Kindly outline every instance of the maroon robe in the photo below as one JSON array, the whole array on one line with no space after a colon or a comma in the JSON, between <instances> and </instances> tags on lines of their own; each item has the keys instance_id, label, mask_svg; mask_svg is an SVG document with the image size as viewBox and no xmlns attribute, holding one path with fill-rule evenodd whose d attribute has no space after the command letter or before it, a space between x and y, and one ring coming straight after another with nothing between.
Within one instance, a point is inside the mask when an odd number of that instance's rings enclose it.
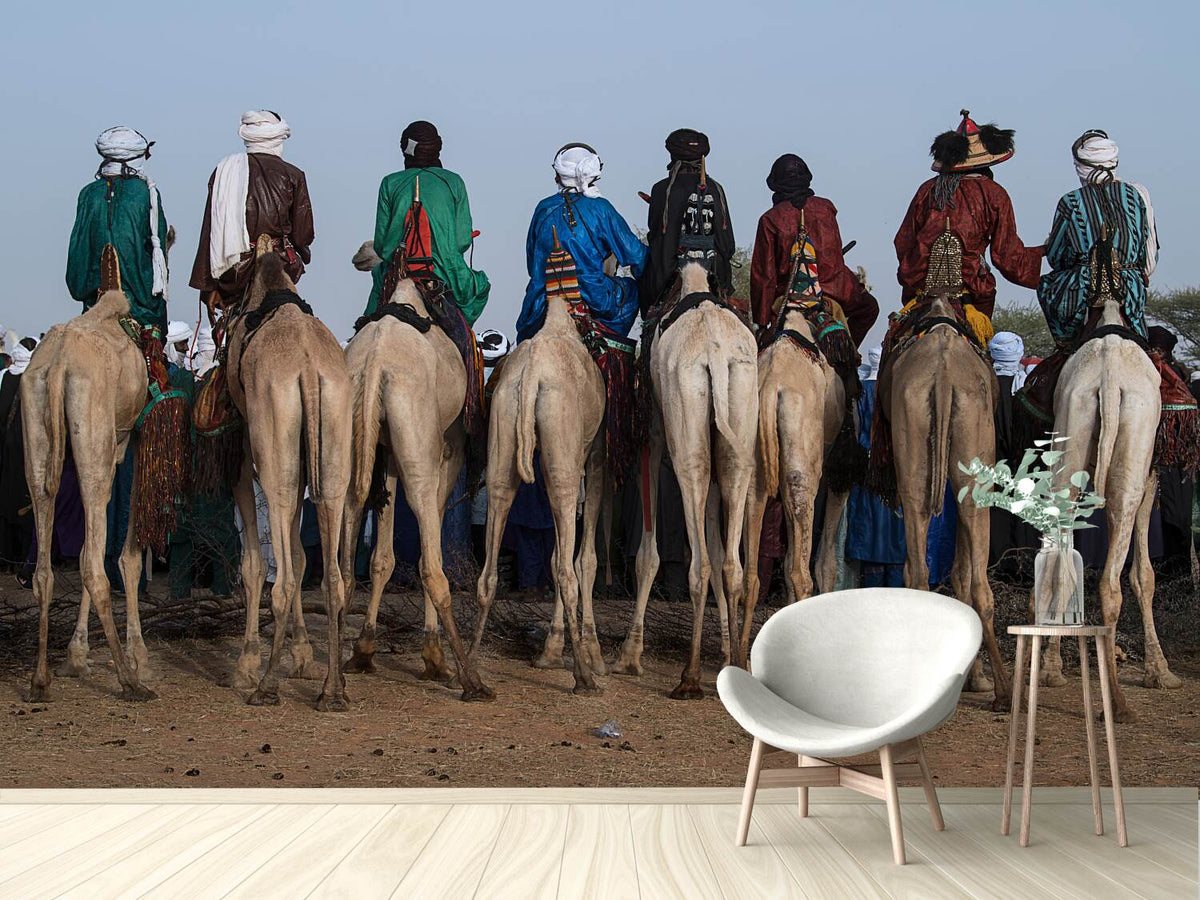
<instances>
[{"instance_id":1,"label":"maroon robe","mask_svg":"<svg viewBox=\"0 0 1200 900\"><path fill-rule=\"evenodd\" d=\"M860 344L876 320L879 310L878 304L844 262L841 237L837 221L837 210L829 200L819 196L811 196L803 208L805 226L816 252L819 283L824 294L837 301L845 313L855 345ZM755 323L761 328L770 326L774 301L788 291L791 274L791 250L800 227L801 211L787 200L778 203L760 217L751 266L751 304Z\"/></svg>"},{"instance_id":2,"label":"maroon robe","mask_svg":"<svg viewBox=\"0 0 1200 900\"><path fill-rule=\"evenodd\" d=\"M1009 282L1031 289L1037 287L1044 250L1042 246L1027 247L1018 236L1011 200L1004 188L985 175L965 173L962 177L949 205L943 211L935 208L932 195L937 178L930 179L920 186L895 237L895 245L899 264L897 278L903 290L902 300L905 304L921 290L926 277L931 246L944 229L948 217L951 230L963 241L963 285L972 297L971 303L990 318L995 304L996 280L985 260L984 253L990 245L992 261Z\"/></svg>"}]
</instances>

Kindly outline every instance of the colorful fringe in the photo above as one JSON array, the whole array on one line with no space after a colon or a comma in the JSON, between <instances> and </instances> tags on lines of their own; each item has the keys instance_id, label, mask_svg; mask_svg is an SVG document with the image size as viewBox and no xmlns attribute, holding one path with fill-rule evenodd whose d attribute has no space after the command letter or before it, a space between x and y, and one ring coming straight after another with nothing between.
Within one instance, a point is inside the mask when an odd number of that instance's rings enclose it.
<instances>
[{"instance_id":1,"label":"colorful fringe","mask_svg":"<svg viewBox=\"0 0 1200 900\"><path fill-rule=\"evenodd\" d=\"M1150 357L1161 377L1160 390L1162 406L1155 444L1155 465L1163 467L1179 467L1186 472L1200 471L1200 411L1187 385L1162 354L1156 351L1151 353Z\"/></svg>"},{"instance_id":2,"label":"colorful fringe","mask_svg":"<svg viewBox=\"0 0 1200 900\"><path fill-rule=\"evenodd\" d=\"M244 439L243 422L231 399L226 382L227 370L222 354L220 361L204 375L196 390L192 416L192 424L196 434L196 449L192 483L197 492L211 497L220 495L235 484L240 475L244 451Z\"/></svg>"},{"instance_id":3,"label":"colorful fringe","mask_svg":"<svg viewBox=\"0 0 1200 900\"><path fill-rule=\"evenodd\" d=\"M605 385L605 408L603 424L605 437L607 475L612 488L619 491L637 463L637 455L640 447L638 418L636 343L591 318L586 307L581 308L572 311L582 341L599 369Z\"/></svg>"}]
</instances>

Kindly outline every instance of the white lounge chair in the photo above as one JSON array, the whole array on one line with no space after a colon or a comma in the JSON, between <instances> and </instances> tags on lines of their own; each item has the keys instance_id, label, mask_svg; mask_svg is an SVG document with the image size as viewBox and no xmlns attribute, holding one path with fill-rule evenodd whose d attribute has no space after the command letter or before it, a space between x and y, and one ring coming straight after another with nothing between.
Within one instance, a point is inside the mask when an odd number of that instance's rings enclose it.
<instances>
[{"instance_id":1,"label":"white lounge chair","mask_svg":"<svg viewBox=\"0 0 1200 900\"><path fill-rule=\"evenodd\" d=\"M954 714L963 683L980 647L982 630L979 618L970 606L946 596L905 589L878 588L843 591L812 597L778 611L762 626L751 651L752 674L738 667L726 667L717 678L718 693L728 712L754 738L735 845L745 846L757 787L798 787L800 816L808 816L808 787L840 785L886 800L895 862L904 865L905 857L896 779L921 779L936 830L945 828L920 738ZM777 750L799 756L799 768L762 769L763 755ZM879 766L846 766L827 761L877 751L881 754Z\"/></svg>"}]
</instances>

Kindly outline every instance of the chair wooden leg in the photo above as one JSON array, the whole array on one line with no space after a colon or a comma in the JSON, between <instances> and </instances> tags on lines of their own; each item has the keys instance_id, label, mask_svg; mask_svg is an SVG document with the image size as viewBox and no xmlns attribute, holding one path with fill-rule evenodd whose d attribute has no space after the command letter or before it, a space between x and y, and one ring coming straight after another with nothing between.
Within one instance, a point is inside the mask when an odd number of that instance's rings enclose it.
<instances>
[{"instance_id":1,"label":"chair wooden leg","mask_svg":"<svg viewBox=\"0 0 1200 900\"><path fill-rule=\"evenodd\" d=\"M945 829L944 821L930 769L925 756L920 738L918 738L918 763L920 768L925 795L935 830L940 832Z\"/></svg>"},{"instance_id":2,"label":"chair wooden leg","mask_svg":"<svg viewBox=\"0 0 1200 900\"><path fill-rule=\"evenodd\" d=\"M881 772L884 784L889 824L893 849L894 862L898 865L904 865L906 861L897 784L893 767L893 757L891 745L884 745L880 750Z\"/></svg>"},{"instance_id":3,"label":"chair wooden leg","mask_svg":"<svg viewBox=\"0 0 1200 900\"><path fill-rule=\"evenodd\" d=\"M749 827L763 759L765 744L756 737L753 743L744 791L737 833L734 846L745 846L747 840Z\"/></svg>"},{"instance_id":4,"label":"chair wooden leg","mask_svg":"<svg viewBox=\"0 0 1200 900\"><path fill-rule=\"evenodd\" d=\"M809 787L798 787L798 810L800 818L807 818L809 813ZM802 755L798 756L798 765L802 767L807 766L812 764L811 759Z\"/></svg>"}]
</instances>

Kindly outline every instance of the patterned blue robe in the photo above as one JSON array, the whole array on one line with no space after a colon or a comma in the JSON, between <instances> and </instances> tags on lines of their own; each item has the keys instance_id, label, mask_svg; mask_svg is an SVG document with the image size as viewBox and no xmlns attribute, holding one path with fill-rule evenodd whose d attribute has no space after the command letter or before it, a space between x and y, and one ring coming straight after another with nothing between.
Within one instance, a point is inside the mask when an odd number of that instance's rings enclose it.
<instances>
[{"instance_id":1,"label":"patterned blue robe","mask_svg":"<svg viewBox=\"0 0 1200 900\"><path fill-rule=\"evenodd\" d=\"M1082 332L1088 313L1088 296L1091 286L1090 251L1100 239L1101 226L1106 224L1101 202L1103 194L1119 217L1119 221L1108 223L1110 232L1115 228L1113 242L1124 283L1122 307L1130 326L1144 337L1146 333L1144 313L1147 289L1145 273L1148 252L1157 260L1157 247L1147 247L1150 232L1145 204L1138 190L1130 183L1113 181L1103 185L1082 187L1066 194L1059 200L1046 250L1046 257L1053 271L1041 277L1037 294L1052 336L1060 344L1072 341Z\"/></svg>"}]
</instances>

